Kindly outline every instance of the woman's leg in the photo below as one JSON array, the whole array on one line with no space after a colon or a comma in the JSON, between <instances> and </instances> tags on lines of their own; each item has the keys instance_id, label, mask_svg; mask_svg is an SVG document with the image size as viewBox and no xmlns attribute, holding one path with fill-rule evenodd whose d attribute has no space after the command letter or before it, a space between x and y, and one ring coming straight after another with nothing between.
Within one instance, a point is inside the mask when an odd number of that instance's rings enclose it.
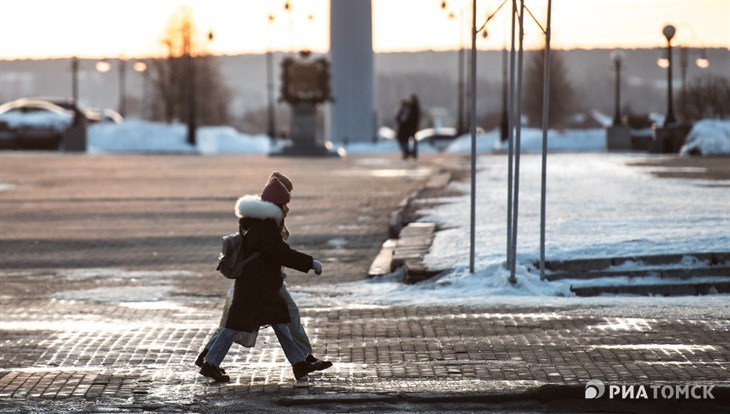
<instances>
[{"instance_id":1,"label":"woman's leg","mask_svg":"<svg viewBox=\"0 0 730 414\"><path fill-rule=\"evenodd\" d=\"M289 310L290 322L288 325L291 333L292 338L301 351L308 355L312 354L312 347L306 332L301 323L300 313L298 307L288 291L285 283L281 287L280 292L286 302Z\"/></svg>"},{"instance_id":2,"label":"woman's leg","mask_svg":"<svg viewBox=\"0 0 730 414\"><path fill-rule=\"evenodd\" d=\"M205 357L205 361L215 366L219 366L227 354L228 351L233 343L234 338L238 331L228 328L224 328L220 333Z\"/></svg>"},{"instance_id":3,"label":"woman's leg","mask_svg":"<svg viewBox=\"0 0 730 414\"><path fill-rule=\"evenodd\" d=\"M296 344L292 338L291 333L287 324L281 323L271 325L274 330L287 359L291 365L294 365L305 360L306 356L300 348Z\"/></svg>"}]
</instances>

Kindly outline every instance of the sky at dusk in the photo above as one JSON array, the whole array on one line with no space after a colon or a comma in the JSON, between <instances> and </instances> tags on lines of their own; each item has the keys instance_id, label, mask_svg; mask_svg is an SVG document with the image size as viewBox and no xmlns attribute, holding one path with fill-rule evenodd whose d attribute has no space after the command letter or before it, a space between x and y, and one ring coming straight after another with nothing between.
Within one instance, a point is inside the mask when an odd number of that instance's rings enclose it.
<instances>
[{"instance_id":1,"label":"sky at dusk","mask_svg":"<svg viewBox=\"0 0 730 414\"><path fill-rule=\"evenodd\" d=\"M134 0L116 1L84 0L24 0L5 3L0 20L0 59L36 58L77 56L90 58L124 56L128 57L159 56L165 54L160 40L171 17L184 6L190 6L200 40L210 31L214 34L212 42L202 41L209 52L217 54L261 53L270 48L274 50L309 49L325 53L329 46L329 0L290 0L290 11L284 9L285 0ZM622 48L655 47L666 45L660 30L669 22L677 27L676 44L698 47L715 47L730 48L730 0L552 0L553 48ZM468 0L447 0L445 9L441 7L442 0L373 0L373 48L377 52L456 49L460 43L468 44L472 2ZM507 43L509 32L509 1L487 26L489 36L478 43L480 49L499 49ZM525 43L527 48L538 48L544 40L540 27L526 14ZM503 0L478 0L477 16L479 25L501 4ZM544 28L546 19L547 0L527 0L526 5ZM270 14L275 18L271 24L268 18Z\"/></svg>"}]
</instances>

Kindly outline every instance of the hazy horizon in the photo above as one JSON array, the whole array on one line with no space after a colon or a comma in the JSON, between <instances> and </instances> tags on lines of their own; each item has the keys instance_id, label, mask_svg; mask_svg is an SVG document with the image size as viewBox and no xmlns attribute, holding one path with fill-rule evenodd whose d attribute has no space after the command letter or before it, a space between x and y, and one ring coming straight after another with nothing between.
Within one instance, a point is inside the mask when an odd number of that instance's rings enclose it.
<instances>
[{"instance_id":1,"label":"hazy horizon","mask_svg":"<svg viewBox=\"0 0 730 414\"><path fill-rule=\"evenodd\" d=\"M185 6L191 10L198 40L209 32L215 33L212 41L199 40L200 52L226 56L263 53L270 49L286 52L306 49L325 54L329 47L329 0L289 0L289 11L284 11L285 0L263 2L252 0L229 2L222 0L129 0L122 4L89 0L26 0L4 10L0 36L14 41L0 43L0 60L60 58L75 56L82 58L139 57L158 57L166 55L160 41L169 20ZM730 48L730 1L722 0L561 0L552 4L552 48L565 50L591 49L640 49L666 46L661 27L671 22L678 30L672 44L703 48ZM470 46L470 0L446 0L446 9L441 7L442 0L372 0L373 46L375 53L382 53L456 50L459 44ZM487 26L489 38L477 40L480 50L498 50L509 43L509 2ZM527 15L525 21L525 48L536 50L543 41L542 29ZM477 19L479 25L502 4L501 0L482 0L478 2ZM547 1L528 1L527 5L541 25L545 26ZM269 23L269 14L275 18Z\"/></svg>"}]
</instances>

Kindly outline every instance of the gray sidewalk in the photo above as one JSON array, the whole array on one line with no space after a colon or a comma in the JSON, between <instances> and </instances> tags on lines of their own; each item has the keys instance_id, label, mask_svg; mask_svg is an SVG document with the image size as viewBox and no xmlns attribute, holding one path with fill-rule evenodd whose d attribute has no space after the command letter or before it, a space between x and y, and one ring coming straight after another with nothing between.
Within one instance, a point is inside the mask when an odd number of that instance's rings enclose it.
<instances>
[{"instance_id":1,"label":"gray sidewalk","mask_svg":"<svg viewBox=\"0 0 730 414\"><path fill-rule=\"evenodd\" d=\"M74 156L50 154L0 154L0 182L15 186L0 193L0 412L72 411L103 412L350 411L569 411L710 411L728 408L730 308L651 306L627 308L609 304L590 308L490 306L487 297L483 306L372 306L304 307L300 310L317 355L335 362L334 367L297 384L270 328L263 331L254 350L234 346L223 364L233 381L220 386L199 375L193 361L219 319L227 281L213 271L220 236L235 227L231 206L239 195L258 192L268 174L276 168L291 176L295 185L291 212L292 245L323 260L326 273L320 277L289 272L288 282L295 297L303 287L366 279L370 264L388 235L388 218L401 202L441 170L454 170L460 178L461 158L436 155L423 157L418 164L402 162L393 157L359 157L337 160L236 157ZM712 400L664 398L643 400L584 399L587 382L595 378L610 386L711 386Z\"/></svg>"}]
</instances>

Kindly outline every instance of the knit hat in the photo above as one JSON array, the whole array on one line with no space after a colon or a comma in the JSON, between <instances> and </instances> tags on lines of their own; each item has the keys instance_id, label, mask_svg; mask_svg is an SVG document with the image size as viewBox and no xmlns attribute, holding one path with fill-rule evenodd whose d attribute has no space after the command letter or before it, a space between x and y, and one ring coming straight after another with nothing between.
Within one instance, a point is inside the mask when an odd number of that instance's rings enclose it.
<instances>
[{"instance_id":1,"label":"knit hat","mask_svg":"<svg viewBox=\"0 0 730 414\"><path fill-rule=\"evenodd\" d=\"M289 192L285 186L279 179L275 177L271 177L267 184L264 188L261 195L261 199L275 204L280 205L286 204L290 201L291 197Z\"/></svg>"},{"instance_id":2,"label":"knit hat","mask_svg":"<svg viewBox=\"0 0 730 414\"><path fill-rule=\"evenodd\" d=\"M293 191L293 184L291 180L285 175L282 173L278 171L274 171L269 178L275 177L279 179L279 180L286 188L289 192Z\"/></svg>"}]
</instances>

